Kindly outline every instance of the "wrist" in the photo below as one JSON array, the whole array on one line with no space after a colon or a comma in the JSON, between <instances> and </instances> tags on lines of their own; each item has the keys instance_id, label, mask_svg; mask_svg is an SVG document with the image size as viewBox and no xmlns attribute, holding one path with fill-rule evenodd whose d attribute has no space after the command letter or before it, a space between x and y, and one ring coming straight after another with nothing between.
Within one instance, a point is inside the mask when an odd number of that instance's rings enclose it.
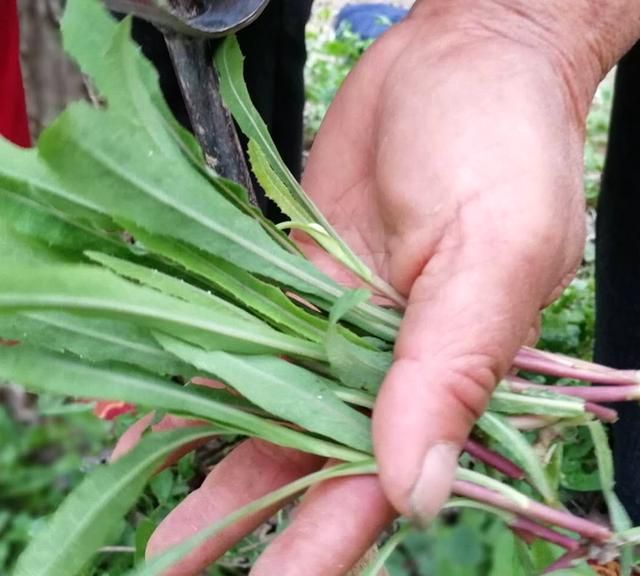
<instances>
[{"instance_id":1,"label":"wrist","mask_svg":"<svg viewBox=\"0 0 640 576\"><path fill-rule=\"evenodd\" d=\"M430 34L449 37L452 42L496 41L530 53L548 63L562 82L577 114L582 118L586 115L596 87L606 74L640 37L640 4L635 0L609 0L603 3L595 3L590 0L573 0L567 3L561 0L541 0L534 2L521 0L417 0L410 18L414 21L421 21Z\"/></svg>"}]
</instances>

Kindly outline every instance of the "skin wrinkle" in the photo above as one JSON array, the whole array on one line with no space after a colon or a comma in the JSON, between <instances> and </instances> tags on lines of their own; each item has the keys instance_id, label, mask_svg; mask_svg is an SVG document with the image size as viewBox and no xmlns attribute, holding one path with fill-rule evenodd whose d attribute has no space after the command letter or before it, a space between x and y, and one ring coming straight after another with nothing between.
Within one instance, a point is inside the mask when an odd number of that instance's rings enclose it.
<instances>
[{"instance_id":1,"label":"skin wrinkle","mask_svg":"<svg viewBox=\"0 0 640 576\"><path fill-rule=\"evenodd\" d=\"M343 234L343 238L359 257L363 258L366 263L372 267L374 271L384 278L388 276L389 258L390 258L388 249L377 250L376 243L384 246L383 233L378 234L379 238L375 241L371 239L376 230L385 230L388 223L375 227L369 220L359 218L355 211L355 207L351 207L350 213L346 213L340 200L347 196L355 189L368 182L369 175L363 174L354 180L352 184L345 188L344 192L337 196L331 210L326 214L332 222L352 222L352 226L349 230L350 234ZM369 203L376 203L377 192L365 193ZM372 183L366 188L372 188Z\"/></svg>"},{"instance_id":2,"label":"skin wrinkle","mask_svg":"<svg viewBox=\"0 0 640 576\"><path fill-rule=\"evenodd\" d=\"M506 372L498 372L497 359L488 354L474 354L476 355L458 358L460 363L465 365L459 369L453 365L451 369L451 375L450 384L446 389L458 404L467 411L467 421L470 426L482 416L488 404L492 392L500 378Z\"/></svg>"},{"instance_id":3,"label":"skin wrinkle","mask_svg":"<svg viewBox=\"0 0 640 576\"><path fill-rule=\"evenodd\" d=\"M451 360L451 362L456 362L466 354L465 350L456 340L442 344L442 342L430 348L428 352L430 359L435 362L440 358L446 358ZM396 348L396 356L413 360L418 361L422 359L424 355L424 351L417 352L413 352L411 348L406 347L402 341ZM448 318L452 327L461 326L469 316L467 307L465 307L449 313ZM493 314L493 324L500 326L504 325L506 320L514 315L511 309L516 307L513 303L510 307L506 302L501 312ZM497 338L489 338L485 328L484 335L484 353L497 358L502 355L502 350L498 347L490 343ZM425 304L434 303L438 303L438 296L434 295L431 301L427 295L424 299L415 301L412 299L410 306L419 307L424 308ZM506 370L509 366L502 366ZM495 373L500 374L501 370Z\"/></svg>"},{"instance_id":4,"label":"skin wrinkle","mask_svg":"<svg viewBox=\"0 0 640 576\"><path fill-rule=\"evenodd\" d=\"M362 253L373 256L377 253L383 253L385 252L376 250L374 242L369 236L378 236L378 243L382 238L384 234L376 234L375 229L384 230L386 227L383 220L383 226L373 226L370 222L359 219L356 213L352 212L348 217L354 224L354 232L358 232L358 243L353 245L363 245L366 251ZM370 192L365 195L367 201L376 202L376 197L378 195L374 192ZM352 189L367 182L368 178L363 176L363 179L353 185L350 189ZM381 273L383 268L374 267ZM339 201L336 205L338 210L340 210ZM365 188L369 189L373 186L370 185Z\"/></svg>"},{"instance_id":5,"label":"skin wrinkle","mask_svg":"<svg viewBox=\"0 0 640 576\"><path fill-rule=\"evenodd\" d=\"M426 262L424 261L419 263L422 266L415 267L412 275L403 274L402 285L399 289L403 290L405 285L409 285L413 279L417 275L417 271L423 267ZM393 279L397 277L397 273L392 276L392 282L397 284L399 283ZM516 176L512 174L512 177L516 180ZM446 223L443 223L443 229L446 225ZM426 251L423 250L422 252L424 255ZM406 238L399 237L403 240ZM432 253L432 250L427 251ZM493 176L496 178L499 176ZM430 223L431 226L434 223ZM400 241L396 243L401 243Z\"/></svg>"},{"instance_id":6,"label":"skin wrinkle","mask_svg":"<svg viewBox=\"0 0 640 576\"><path fill-rule=\"evenodd\" d=\"M559 27L557 14L572 11L550 9L546 15L542 10L534 11L529 4L520 6L512 1L493 0L467 6L463 17L455 19L457 26L465 30L467 35L478 38L482 41L501 39L511 46L519 46L529 52L531 57L551 64L551 68L563 81L559 84L564 87L567 109L571 111L576 126L582 125L595 89L608 67L604 67L597 57L599 53L596 49L581 51L575 46L561 44L565 37L557 33ZM444 18L459 10L460 2L450 2L450 13L444 13ZM423 1L419 3L425 6L423 17L430 17L429 3ZM587 40L593 27L585 27L586 33L579 41ZM586 77L587 81L576 82Z\"/></svg>"},{"instance_id":7,"label":"skin wrinkle","mask_svg":"<svg viewBox=\"0 0 640 576\"><path fill-rule=\"evenodd\" d=\"M427 259L421 270L417 271L415 278L411 280L411 284L416 289L420 288L420 284L416 284L416 278L428 269L429 276L432 283L439 284L438 273L433 271L438 269L437 261L432 263L433 254L437 254L437 258L444 261L439 267L444 270L447 278L453 279L458 275L467 275L470 270L468 261L463 268L452 266L448 254L456 255L465 245L472 245L475 253L486 254L485 259L475 260L473 267L481 270L487 266L494 266L497 254L515 254L523 252L521 248L521 239L513 238L514 249L509 249L504 237L480 239L478 238L468 239L464 237L463 214L473 208L474 203L482 200L484 195L479 188L469 196L464 204L458 203L456 212L446 227L447 233L435 246L433 252L422 251ZM557 244L553 239L557 231L553 229L549 240L542 240L541 243L545 245L552 245ZM412 302L418 304L424 304L423 300L419 297L412 296ZM538 254L537 243L529 251L534 254ZM516 262L527 259L526 250ZM530 235L537 238L544 237L544 232ZM558 262L557 269L564 269L562 265ZM560 284L566 277L558 281ZM549 258L547 253L544 258Z\"/></svg>"},{"instance_id":8,"label":"skin wrinkle","mask_svg":"<svg viewBox=\"0 0 640 576\"><path fill-rule=\"evenodd\" d=\"M469 377L468 372L473 372L478 369L488 366L493 378L486 381L494 383L487 385L484 392L491 391L494 385L511 367L505 363L500 363L499 358L503 357L503 350L491 342L499 338L492 337L485 331L483 351L476 353L470 353L460 346L458 342L452 342L437 347L431 346L428 353L430 359L434 364L445 359L449 367L449 371L457 373L461 376ZM398 352L397 357L406 360L418 363L424 360L424 350L417 351L412 348L403 347L401 352ZM499 325L504 318L510 318L506 311L501 318L496 317L494 324ZM465 309L458 312L459 317L465 318Z\"/></svg>"}]
</instances>

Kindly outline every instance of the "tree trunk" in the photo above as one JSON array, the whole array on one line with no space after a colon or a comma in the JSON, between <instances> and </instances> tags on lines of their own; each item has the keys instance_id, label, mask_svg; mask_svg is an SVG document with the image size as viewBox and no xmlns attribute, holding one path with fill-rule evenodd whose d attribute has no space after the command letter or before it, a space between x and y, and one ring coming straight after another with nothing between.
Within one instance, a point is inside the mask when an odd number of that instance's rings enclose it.
<instances>
[{"instance_id":1,"label":"tree trunk","mask_svg":"<svg viewBox=\"0 0 640 576\"><path fill-rule=\"evenodd\" d=\"M35 140L45 126L52 121L68 103L86 97L86 91L83 79L76 67L64 54L62 49L58 23L61 16L64 0L18 0L21 32L21 49L22 69L25 85L31 135Z\"/></svg>"}]
</instances>

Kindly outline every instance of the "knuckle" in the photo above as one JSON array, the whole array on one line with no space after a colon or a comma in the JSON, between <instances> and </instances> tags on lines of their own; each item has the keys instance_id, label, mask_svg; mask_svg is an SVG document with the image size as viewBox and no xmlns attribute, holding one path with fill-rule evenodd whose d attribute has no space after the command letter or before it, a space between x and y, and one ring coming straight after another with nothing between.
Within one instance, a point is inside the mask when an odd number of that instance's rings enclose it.
<instances>
[{"instance_id":1,"label":"knuckle","mask_svg":"<svg viewBox=\"0 0 640 576\"><path fill-rule=\"evenodd\" d=\"M501 371L500 363L493 355L485 354L470 354L460 359L451 369L449 380L445 390L454 404L460 408L466 421L471 425L482 415L486 408L494 388L499 379Z\"/></svg>"}]
</instances>

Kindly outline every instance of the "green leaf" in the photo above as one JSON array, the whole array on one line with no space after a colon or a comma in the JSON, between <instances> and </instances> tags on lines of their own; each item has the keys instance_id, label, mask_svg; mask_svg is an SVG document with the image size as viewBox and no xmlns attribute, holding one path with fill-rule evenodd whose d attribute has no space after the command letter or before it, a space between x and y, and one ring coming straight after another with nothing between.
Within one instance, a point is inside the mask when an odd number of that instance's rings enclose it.
<instances>
[{"instance_id":1,"label":"green leaf","mask_svg":"<svg viewBox=\"0 0 640 576\"><path fill-rule=\"evenodd\" d=\"M492 396L489 407L491 411L509 414L533 414L551 417L568 418L585 415L584 401L578 398L552 393L534 391L523 393L513 393L497 389Z\"/></svg>"},{"instance_id":2,"label":"green leaf","mask_svg":"<svg viewBox=\"0 0 640 576\"><path fill-rule=\"evenodd\" d=\"M2 220L0 211L0 253L2 260L7 264L16 264L23 265L28 262L33 265L48 264L61 261L63 257L61 254L47 246L37 240L27 237L17 232L9 223Z\"/></svg>"},{"instance_id":3,"label":"green leaf","mask_svg":"<svg viewBox=\"0 0 640 576\"><path fill-rule=\"evenodd\" d=\"M94 0L68 0L61 26L65 51L78 63L83 72L91 78L100 94L107 100L109 106L125 110L135 119L138 127L169 154L183 153L197 166L203 166L202 154L195 138L177 122L163 98L156 70L142 55L138 46L130 40L131 22L129 17L118 24L100 3ZM91 23L91 34L86 33L87 22Z\"/></svg>"},{"instance_id":4,"label":"green leaf","mask_svg":"<svg viewBox=\"0 0 640 576\"><path fill-rule=\"evenodd\" d=\"M66 398L48 394L40 394L37 399L37 410L39 415L48 416L57 416L88 412L92 411L95 407L95 403L89 402L76 402L70 401Z\"/></svg>"},{"instance_id":5,"label":"green leaf","mask_svg":"<svg viewBox=\"0 0 640 576\"><path fill-rule=\"evenodd\" d=\"M268 196L278 207L282 212L295 222L305 224L309 224L313 222L306 210L300 206L297 200L293 198L289 190L272 168L263 149L253 139L249 139L248 146L248 152L252 170L260 186L264 189Z\"/></svg>"},{"instance_id":6,"label":"green leaf","mask_svg":"<svg viewBox=\"0 0 640 576\"><path fill-rule=\"evenodd\" d=\"M554 544L538 538L528 545L532 559L536 568L536 574L539 574L560 557L566 550Z\"/></svg>"},{"instance_id":7,"label":"green leaf","mask_svg":"<svg viewBox=\"0 0 640 576\"><path fill-rule=\"evenodd\" d=\"M257 313L282 330L293 333L316 342L322 342L327 328L326 320L308 312L293 303L279 288L258 279L248 272L224 260L203 253L194 248L177 243L160 236L150 235L142 230L133 228L134 235L148 249L167 258L183 267L189 272L207 281L224 294Z\"/></svg>"},{"instance_id":8,"label":"green leaf","mask_svg":"<svg viewBox=\"0 0 640 576\"><path fill-rule=\"evenodd\" d=\"M85 254L92 260L108 268L117 274L166 294L190 303L232 315L236 315L245 320L259 325L267 326L256 318L242 309L217 296L202 290L186 282L163 273L156 269L146 267L124 260L95 252L89 251Z\"/></svg>"},{"instance_id":9,"label":"green leaf","mask_svg":"<svg viewBox=\"0 0 640 576\"><path fill-rule=\"evenodd\" d=\"M297 247L285 233L280 230L263 214L261 210L250 203L248 192L240 185L234 182L218 176L212 177L210 174L209 178L213 180L216 186L232 204L255 220L260 223L261 227L270 235L275 242L287 251L297 255L302 254Z\"/></svg>"},{"instance_id":10,"label":"green leaf","mask_svg":"<svg viewBox=\"0 0 640 576\"><path fill-rule=\"evenodd\" d=\"M595 421L587 424L593 443L598 464L598 471L600 479L600 485L606 501L612 526L618 532L629 530L633 527L631 519L614 491L615 482L614 475L613 457L605 429L601 422ZM620 556L621 568L620 575L630 576L633 562L633 550L629 547L623 547Z\"/></svg>"},{"instance_id":11,"label":"green leaf","mask_svg":"<svg viewBox=\"0 0 640 576\"><path fill-rule=\"evenodd\" d=\"M514 558L514 563L515 565L516 557L523 575L526 576L537 576L537 571L534 565L530 548L520 539L516 538L515 541L515 547L516 555Z\"/></svg>"},{"instance_id":12,"label":"green leaf","mask_svg":"<svg viewBox=\"0 0 640 576\"><path fill-rule=\"evenodd\" d=\"M367 301L371 297L371 293L363 288L346 292L337 300L331 310L329 318L330 324L325 340L325 346L330 365L333 373L344 385L350 388L366 390L376 394L392 362L393 357L391 352L382 352L370 347L366 341L347 336L344 331L337 323L343 318L347 316L360 304Z\"/></svg>"},{"instance_id":13,"label":"green leaf","mask_svg":"<svg viewBox=\"0 0 640 576\"><path fill-rule=\"evenodd\" d=\"M143 131L162 153L169 157L182 154L176 142L171 139L167 120L171 115L160 95L160 90L155 69L140 54L139 49L130 39L131 19L127 18L118 25L97 1L70 1L63 18L62 27L65 51L74 58L84 72L89 75L101 95L106 98L108 107L127 111L137 129ZM87 22L91 23L91 34L86 33Z\"/></svg>"},{"instance_id":14,"label":"green leaf","mask_svg":"<svg viewBox=\"0 0 640 576\"><path fill-rule=\"evenodd\" d=\"M209 307L197 306L125 280L106 270L91 266L75 265L44 266L34 267L15 265L3 268L7 272L0 277L0 311L18 311L55 310L120 319L165 331L205 347L247 353L285 353L304 356L314 359L324 359L324 353L318 345L280 333L270 328Z\"/></svg>"},{"instance_id":15,"label":"green leaf","mask_svg":"<svg viewBox=\"0 0 640 576\"><path fill-rule=\"evenodd\" d=\"M336 301L331 309L329 319L332 324L336 324L351 312L355 308L359 305L369 300L371 296L371 291L362 288L347 291L341 296Z\"/></svg>"},{"instance_id":16,"label":"green leaf","mask_svg":"<svg viewBox=\"0 0 640 576\"><path fill-rule=\"evenodd\" d=\"M162 139L161 123L154 117L146 126L146 100L137 101L148 91L156 90L141 72L142 80L136 84L136 64L128 61L139 58L138 50L128 47L127 24L114 29L108 18L96 27L96 38L88 41L81 22L93 9L83 12L85 2L75 1L70 7L80 15L67 26L67 35L73 33L83 55L90 47L86 42L100 41L94 54L105 55L101 61L93 54L84 68L101 78L99 84L109 86L109 95L115 103L104 109L93 109L84 103L73 105L41 135L37 156L12 148L7 151L13 182L25 187L44 189L48 199L51 195L74 215L82 207L88 220L105 228L113 219L123 225L129 221L153 234L168 235L233 263L254 273L265 276L308 295L316 295L326 309L344 290L301 256L291 253L289 243L284 249L269 226L264 229L255 219L238 208L238 198L219 180L194 168L193 163L175 150ZM399 321L397 315L364 303L352 321L379 336L392 340ZM119 81L120 67L128 70L125 81ZM40 174L45 184L34 184L34 175ZM119 89L124 95L118 99Z\"/></svg>"},{"instance_id":17,"label":"green leaf","mask_svg":"<svg viewBox=\"0 0 640 576\"><path fill-rule=\"evenodd\" d=\"M17 383L32 391L121 401L132 404L205 419L236 433L257 437L281 445L328 457L349 461L355 461L365 456L361 453L278 425L214 399L194 386L182 387L145 372L127 366L114 364L107 366L89 365L75 358L20 345L13 347L0 347L0 377Z\"/></svg>"},{"instance_id":18,"label":"green leaf","mask_svg":"<svg viewBox=\"0 0 640 576\"><path fill-rule=\"evenodd\" d=\"M249 140L255 142L252 146L254 158L256 158L256 150L260 150L258 158L263 166L268 166L270 179L280 181L278 187L280 191L284 188L288 191L286 197L288 204L296 206L296 214L306 214L306 218L299 220L303 222L317 222L323 225L327 222L304 192L281 158L266 125L252 103L244 78L243 57L237 39L231 35L222 44L215 56L216 66L220 76L220 91L225 103L243 132ZM272 199L277 203L283 199L276 196ZM264 190L268 192L274 187L270 186ZM293 220L294 215L290 214Z\"/></svg>"},{"instance_id":19,"label":"green leaf","mask_svg":"<svg viewBox=\"0 0 640 576\"><path fill-rule=\"evenodd\" d=\"M145 485L166 457L180 447L197 439L206 437L219 432L211 428L200 427L161 432L144 437L132 451L111 465L97 468L71 493L42 530L38 532L18 561L13 576L73 576L79 573L98 548L105 542L113 529L136 501Z\"/></svg>"},{"instance_id":20,"label":"green leaf","mask_svg":"<svg viewBox=\"0 0 640 576\"><path fill-rule=\"evenodd\" d=\"M103 217L99 206L69 191L43 161L36 149L23 149L0 137L0 185L2 189L13 193L32 197L45 204L53 206L66 214L92 221L99 221L104 224L109 222Z\"/></svg>"},{"instance_id":21,"label":"green leaf","mask_svg":"<svg viewBox=\"0 0 640 576\"><path fill-rule=\"evenodd\" d=\"M600 479L601 490L605 495L613 493L614 487L614 476L613 459L604 427L601 422L595 421L586 425L591 435L598 464L598 468ZM627 529L631 526L629 526L621 529Z\"/></svg>"},{"instance_id":22,"label":"green leaf","mask_svg":"<svg viewBox=\"0 0 640 576\"><path fill-rule=\"evenodd\" d=\"M180 240L258 274L271 278L301 291L332 299L341 294L342 289L303 258L283 250L261 227L257 222L231 205L207 179L182 158L168 156L130 119L120 111L92 109L82 102L70 107L41 136L38 146L42 155L67 188L84 197L93 205L98 205L101 211L124 224L130 222L152 233Z\"/></svg>"},{"instance_id":23,"label":"green leaf","mask_svg":"<svg viewBox=\"0 0 640 576\"><path fill-rule=\"evenodd\" d=\"M166 504L170 497L174 486L174 478L171 470L165 470L153 478L150 483L149 486L153 494L158 500L160 504Z\"/></svg>"},{"instance_id":24,"label":"green leaf","mask_svg":"<svg viewBox=\"0 0 640 576\"><path fill-rule=\"evenodd\" d=\"M325 342L326 351L332 371L346 387L365 390L374 394L377 393L393 361L393 356L391 352L382 352L369 349L355 343L340 333L338 327L334 325L329 329Z\"/></svg>"},{"instance_id":25,"label":"green leaf","mask_svg":"<svg viewBox=\"0 0 640 576\"><path fill-rule=\"evenodd\" d=\"M316 223L303 223L291 221L279 224L277 228L281 230L300 230L306 234L337 261L349 269L366 282L371 284L374 280L373 274L359 259L354 257L353 253L349 250L345 248L345 244L329 234L323 227Z\"/></svg>"},{"instance_id":26,"label":"green leaf","mask_svg":"<svg viewBox=\"0 0 640 576\"><path fill-rule=\"evenodd\" d=\"M139 129L143 131L171 157L182 153L196 169L213 184L224 197L236 207L261 223L262 227L282 246L291 252L291 243L262 214L259 210L249 204L247 192L241 187L217 176L205 163L201 149L192 134L183 128L173 116L163 97L156 70L141 53L137 44L130 40L130 18L118 24L96 0L68 0L62 24L65 49L76 61L87 75L92 78L99 92L107 101L110 107L125 111L133 118ZM92 34L86 34L86 22L92 22Z\"/></svg>"},{"instance_id":27,"label":"green leaf","mask_svg":"<svg viewBox=\"0 0 640 576\"><path fill-rule=\"evenodd\" d=\"M341 238L311 200L305 193L280 156L266 125L253 105L244 80L243 57L237 39L231 36L222 43L216 54L215 59L220 78L220 91L227 106L241 129L252 144L252 156L257 165L254 169L262 177L266 184L265 191L276 203L291 211L290 217L298 225L318 225L326 237L314 235L315 239L336 258L364 280L389 289L395 297L395 291L374 276L372 272Z\"/></svg>"},{"instance_id":28,"label":"green leaf","mask_svg":"<svg viewBox=\"0 0 640 576\"><path fill-rule=\"evenodd\" d=\"M513 573L512 568L514 564L515 548L514 536L512 532L508 530L501 530L498 534L496 542L494 539L494 545L492 548L492 561L491 570L487 576L503 576L510 574L513 576L520 576L520 571Z\"/></svg>"},{"instance_id":29,"label":"green leaf","mask_svg":"<svg viewBox=\"0 0 640 576\"><path fill-rule=\"evenodd\" d=\"M558 495L553 489L546 474L542 463L533 448L524 435L501 416L486 412L477 422L478 427L496 441L525 472L533 485L540 493L548 503L557 503Z\"/></svg>"},{"instance_id":30,"label":"green leaf","mask_svg":"<svg viewBox=\"0 0 640 576\"><path fill-rule=\"evenodd\" d=\"M73 252L77 254L86 249L94 249L116 254L127 255L130 251L126 244L117 236L73 218L67 214L49 205L44 204L24 194L13 192L0 185L0 196L2 204L2 211L0 218L9 224L17 231L27 237L64 250L69 253Z\"/></svg>"},{"instance_id":31,"label":"green leaf","mask_svg":"<svg viewBox=\"0 0 640 576\"><path fill-rule=\"evenodd\" d=\"M227 354L223 352L208 352L166 336L158 335L160 344L181 359L212 376L220 379L235 389L253 403L274 415L351 447L368 453L372 452L369 418L342 402L334 393L330 384L323 378L305 369L278 358L262 356L244 356Z\"/></svg>"},{"instance_id":32,"label":"green leaf","mask_svg":"<svg viewBox=\"0 0 640 576\"><path fill-rule=\"evenodd\" d=\"M137 526L135 534L135 563L144 561L147 545L152 535L156 528L156 524L149 518L144 518Z\"/></svg>"},{"instance_id":33,"label":"green leaf","mask_svg":"<svg viewBox=\"0 0 640 576\"><path fill-rule=\"evenodd\" d=\"M155 373L165 375L179 375L190 377L193 373L191 368L168 353L160 347L147 329L117 320L80 317L69 314L42 311L8 315L0 314L0 335L6 339L27 341L29 344L59 352L69 352L90 362L100 362L115 361L134 365Z\"/></svg>"},{"instance_id":34,"label":"green leaf","mask_svg":"<svg viewBox=\"0 0 640 576\"><path fill-rule=\"evenodd\" d=\"M404 525L388 538L384 545L379 551L376 557L360 576L378 576L384 569L385 562L387 561L399 545L403 542L413 529L412 525Z\"/></svg>"},{"instance_id":35,"label":"green leaf","mask_svg":"<svg viewBox=\"0 0 640 576\"><path fill-rule=\"evenodd\" d=\"M555 442L547 452L545 459L548 461L545 467L545 474L555 494L559 490L562 478L562 469L564 457L564 444L561 442Z\"/></svg>"}]
</instances>

